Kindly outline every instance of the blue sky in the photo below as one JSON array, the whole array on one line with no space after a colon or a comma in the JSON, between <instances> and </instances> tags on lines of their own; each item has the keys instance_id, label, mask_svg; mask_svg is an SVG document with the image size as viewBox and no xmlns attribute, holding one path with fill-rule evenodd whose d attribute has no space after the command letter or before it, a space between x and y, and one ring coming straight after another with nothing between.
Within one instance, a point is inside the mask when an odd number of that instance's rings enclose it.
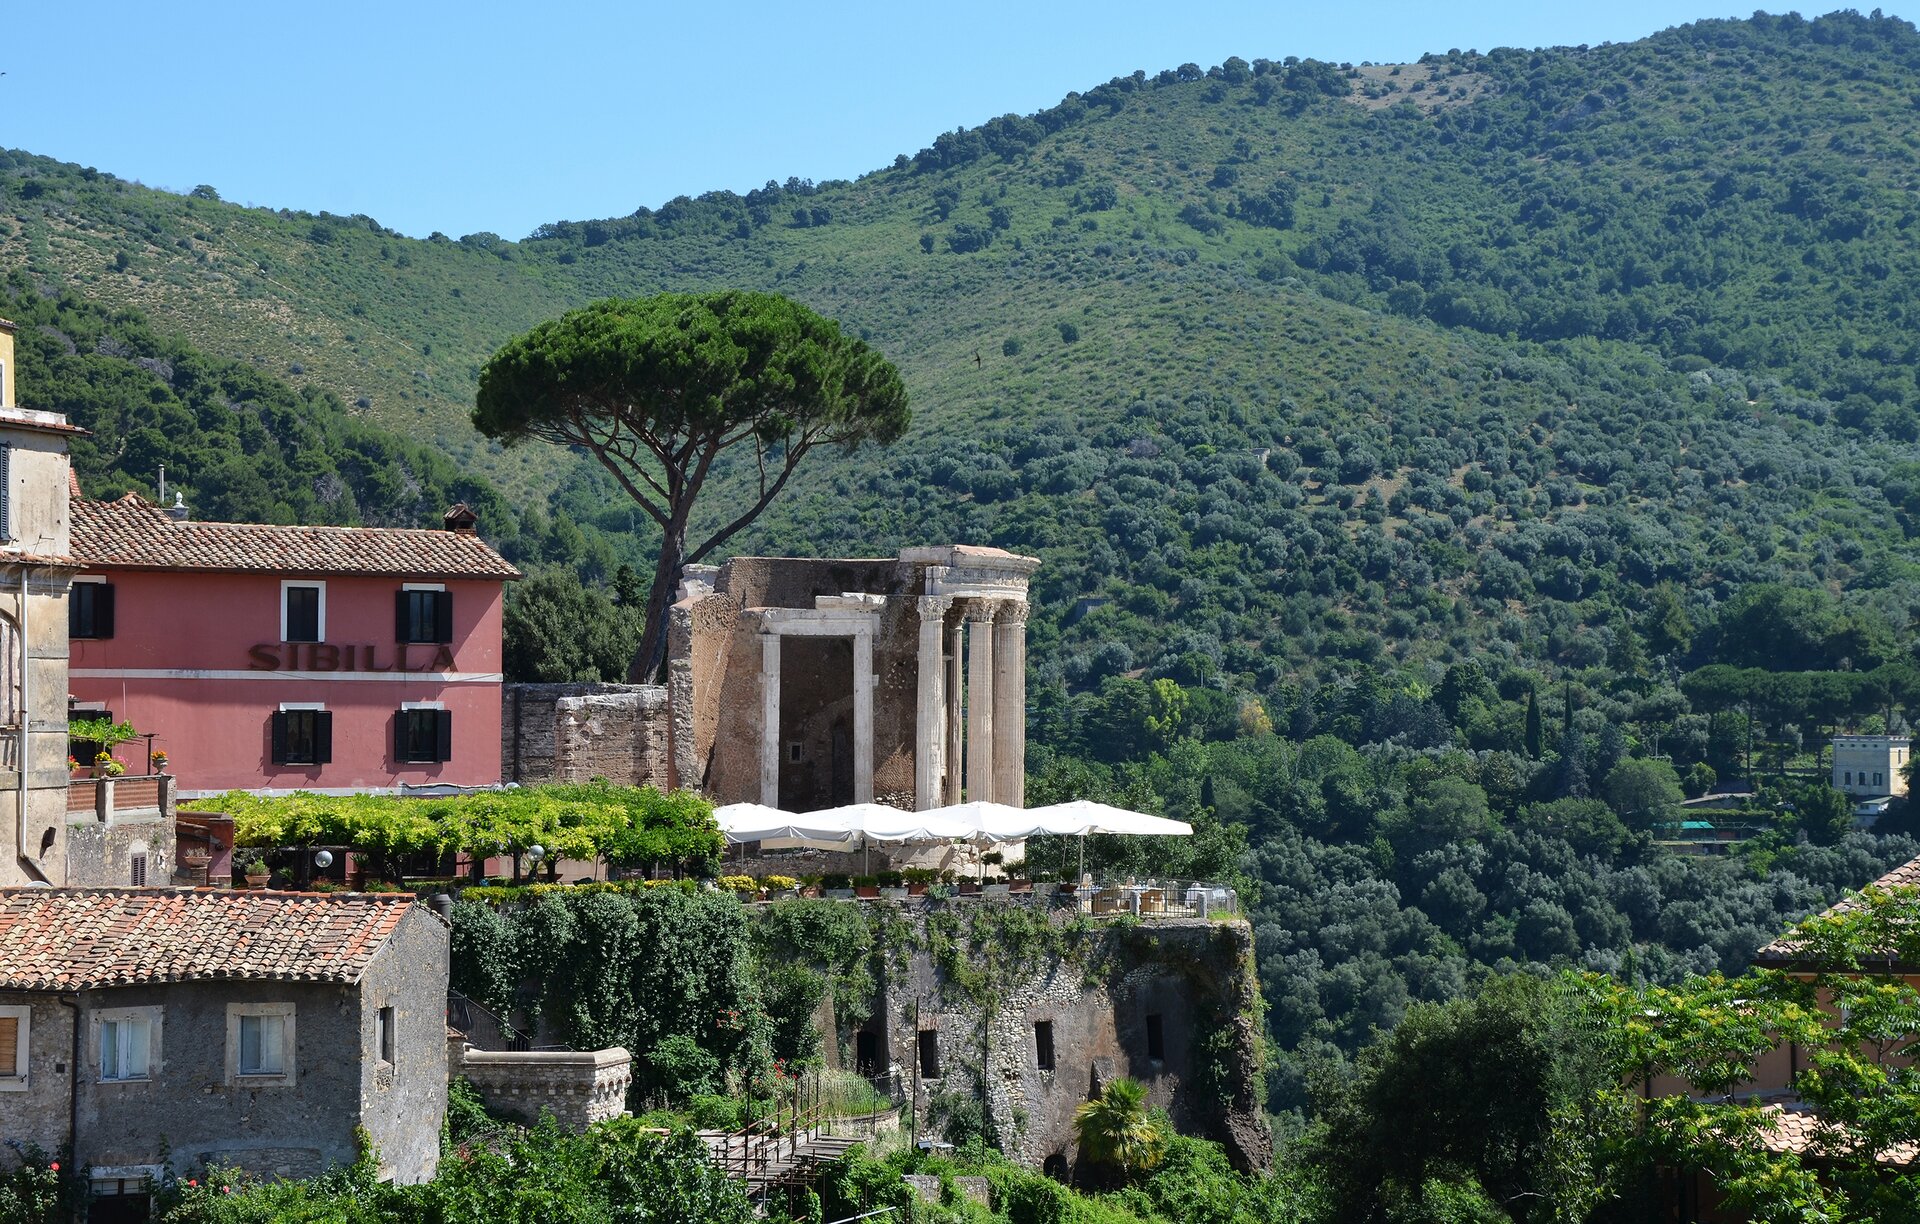
<instances>
[{"instance_id":1,"label":"blue sky","mask_svg":"<svg viewBox=\"0 0 1920 1224\"><path fill-rule=\"evenodd\" d=\"M1734 15L1674 2L1620 0L1604 5L1520 2L1319 4L1071 2L624 4L343 2L313 5L141 1L80 6L40 2L13 5L0 61L0 142L181 192L206 182L235 202L369 215L405 233L493 231L517 239L543 221L621 215L683 193L755 187L769 178L851 178L925 146L939 132L1011 111L1029 112L1117 75L1195 62L1206 68L1230 56L1397 62L1434 50L1627 41L1698 17Z\"/></svg>"}]
</instances>

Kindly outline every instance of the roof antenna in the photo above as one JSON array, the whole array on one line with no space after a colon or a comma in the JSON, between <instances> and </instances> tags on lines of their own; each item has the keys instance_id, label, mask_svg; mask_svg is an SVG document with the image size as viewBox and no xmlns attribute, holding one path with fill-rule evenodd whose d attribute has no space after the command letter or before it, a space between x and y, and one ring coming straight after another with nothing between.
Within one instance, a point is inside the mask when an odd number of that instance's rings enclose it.
<instances>
[{"instance_id":1,"label":"roof antenna","mask_svg":"<svg viewBox=\"0 0 1920 1224\"><path fill-rule=\"evenodd\" d=\"M157 503L163 506L166 504L166 489L165 466L162 462L158 468Z\"/></svg>"}]
</instances>

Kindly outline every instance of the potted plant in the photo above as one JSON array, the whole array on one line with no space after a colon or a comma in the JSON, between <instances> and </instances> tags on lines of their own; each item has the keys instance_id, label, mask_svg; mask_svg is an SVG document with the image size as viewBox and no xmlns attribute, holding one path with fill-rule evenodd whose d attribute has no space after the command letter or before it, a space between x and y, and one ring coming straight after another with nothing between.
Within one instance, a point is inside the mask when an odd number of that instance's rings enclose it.
<instances>
[{"instance_id":1,"label":"potted plant","mask_svg":"<svg viewBox=\"0 0 1920 1224\"><path fill-rule=\"evenodd\" d=\"M232 861L233 878L237 882L244 882L243 887L254 889L265 889L270 877L262 851L255 847L235 850Z\"/></svg>"},{"instance_id":2,"label":"potted plant","mask_svg":"<svg viewBox=\"0 0 1920 1224\"><path fill-rule=\"evenodd\" d=\"M857 897L864 899L876 899L879 895L879 881L876 875L865 874L854 877L853 883Z\"/></svg>"},{"instance_id":3,"label":"potted plant","mask_svg":"<svg viewBox=\"0 0 1920 1224\"><path fill-rule=\"evenodd\" d=\"M771 899L778 900L792 899L798 896L799 881L793 877L775 874L762 877L761 884Z\"/></svg>"},{"instance_id":4,"label":"potted plant","mask_svg":"<svg viewBox=\"0 0 1920 1224\"><path fill-rule=\"evenodd\" d=\"M123 775L125 771L124 767L107 751L103 750L96 754L93 764L93 773L96 778L115 777Z\"/></svg>"},{"instance_id":5,"label":"potted plant","mask_svg":"<svg viewBox=\"0 0 1920 1224\"><path fill-rule=\"evenodd\" d=\"M70 774L77 773L82 769L82 764L75 756L69 755L67 762Z\"/></svg>"},{"instance_id":6,"label":"potted plant","mask_svg":"<svg viewBox=\"0 0 1920 1224\"><path fill-rule=\"evenodd\" d=\"M908 868L901 873L909 896L925 896L929 887L939 881L939 872L928 868Z\"/></svg>"},{"instance_id":7,"label":"potted plant","mask_svg":"<svg viewBox=\"0 0 1920 1224\"><path fill-rule=\"evenodd\" d=\"M897 901L905 900L909 895L905 886L904 873L895 869L877 873L880 896L885 899Z\"/></svg>"},{"instance_id":8,"label":"potted plant","mask_svg":"<svg viewBox=\"0 0 1920 1224\"><path fill-rule=\"evenodd\" d=\"M823 894L826 898L839 900L853 899L855 894L848 876L842 873L828 873L822 876L821 883Z\"/></svg>"},{"instance_id":9,"label":"potted plant","mask_svg":"<svg viewBox=\"0 0 1920 1224\"><path fill-rule=\"evenodd\" d=\"M802 896L813 898L821 897L823 876L816 874L809 874L800 877L801 886L800 891Z\"/></svg>"},{"instance_id":10,"label":"potted plant","mask_svg":"<svg viewBox=\"0 0 1920 1224\"><path fill-rule=\"evenodd\" d=\"M166 774L170 759L169 755L163 750L152 752L151 761L156 774Z\"/></svg>"},{"instance_id":11,"label":"potted plant","mask_svg":"<svg viewBox=\"0 0 1920 1224\"><path fill-rule=\"evenodd\" d=\"M758 898L759 884L753 877L745 875L723 875L717 881L719 889L734 893L744 901L750 901Z\"/></svg>"},{"instance_id":12,"label":"potted plant","mask_svg":"<svg viewBox=\"0 0 1920 1224\"><path fill-rule=\"evenodd\" d=\"M1010 895L1011 889L1006 877L997 874L987 878L982 887L982 896L989 899L1007 899Z\"/></svg>"}]
</instances>

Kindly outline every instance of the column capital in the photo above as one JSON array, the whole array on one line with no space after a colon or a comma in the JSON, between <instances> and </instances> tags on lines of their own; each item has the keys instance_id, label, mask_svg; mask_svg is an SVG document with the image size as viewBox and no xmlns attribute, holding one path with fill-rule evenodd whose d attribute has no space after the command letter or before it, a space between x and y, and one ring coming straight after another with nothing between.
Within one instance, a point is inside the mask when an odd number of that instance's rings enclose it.
<instances>
[{"instance_id":1,"label":"column capital","mask_svg":"<svg viewBox=\"0 0 1920 1224\"><path fill-rule=\"evenodd\" d=\"M978 623L991 623L997 618L1001 601L997 600L969 598L963 607L963 616L968 621Z\"/></svg>"},{"instance_id":2,"label":"column capital","mask_svg":"<svg viewBox=\"0 0 1920 1224\"><path fill-rule=\"evenodd\" d=\"M999 624L1016 625L1024 625L1029 617L1030 605L1026 600L1010 600L996 601L995 621Z\"/></svg>"},{"instance_id":3,"label":"column capital","mask_svg":"<svg viewBox=\"0 0 1920 1224\"><path fill-rule=\"evenodd\" d=\"M948 595L924 595L916 597L917 610L923 622L944 617L953 604L955 597Z\"/></svg>"}]
</instances>

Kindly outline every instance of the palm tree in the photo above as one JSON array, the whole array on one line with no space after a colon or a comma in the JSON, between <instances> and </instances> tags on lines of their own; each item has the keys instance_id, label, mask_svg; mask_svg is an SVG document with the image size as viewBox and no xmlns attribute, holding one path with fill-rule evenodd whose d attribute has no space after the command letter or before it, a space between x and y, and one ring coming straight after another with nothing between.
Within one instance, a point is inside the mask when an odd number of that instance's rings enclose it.
<instances>
[{"instance_id":1,"label":"palm tree","mask_svg":"<svg viewBox=\"0 0 1920 1224\"><path fill-rule=\"evenodd\" d=\"M1079 1105L1073 1119L1081 1155L1093 1163L1115 1167L1126 1179L1158 1165L1165 1154L1166 1136L1161 1125L1150 1116L1145 1107L1146 1087L1129 1077L1112 1081L1099 1096Z\"/></svg>"}]
</instances>

